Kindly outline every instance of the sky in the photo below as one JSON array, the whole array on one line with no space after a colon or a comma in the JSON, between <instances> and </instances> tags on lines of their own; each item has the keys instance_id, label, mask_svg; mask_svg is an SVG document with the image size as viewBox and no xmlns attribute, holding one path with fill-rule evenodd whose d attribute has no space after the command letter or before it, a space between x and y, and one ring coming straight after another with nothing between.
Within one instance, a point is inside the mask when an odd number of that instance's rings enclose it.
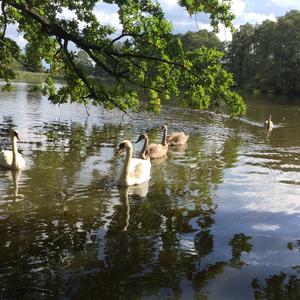
<instances>
[{"instance_id":1,"label":"sky","mask_svg":"<svg viewBox=\"0 0 300 300\"><path fill-rule=\"evenodd\" d=\"M233 23L235 28L246 23L255 24L259 24L267 19L275 21L277 17L284 16L289 10L296 9L300 10L300 0L232 0L232 10L236 17ZM158 0L160 3L165 13L167 19L172 22L174 33L184 33L188 31L197 31L200 29L205 29L210 30L212 29L209 24L209 19L207 15L199 14L195 17L195 16L190 17L186 10L178 5L178 0ZM96 8L96 13L103 21L113 25L120 30L120 27L115 7L111 5L99 4ZM221 40L231 40L231 33L223 27L225 26L220 26L220 32L218 35Z\"/></svg>"},{"instance_id":2,"label":"sky","mask_svg":"<svg viewBox=\"0 0 300 300\"><path fill-rule=\"evenodd\" d=\"M265 1L257 0L232 0L232 6L231 11L235 14L236 18L234 21L234 27L238 28L239 26L248 22L252 24L259 23L266 19L276 20L276 15L284 14L285 10L278 10L272 2L272 0L263 0ZM164 9L167 19L171 21L173 25L175 33L184 33L188 31L196 31L200 29L205 29L210 30L212 29L209 24L209 19L207 15L201 14L197 14L197 16L190 17L186 11L180 7L178 5L176 0L159 0ZM225 28L222 24L219 28L220 32L218 35L221 40L231 40L231 35L227 29L225 33ZM267 3L269 3L266 8L262 9L262 7ZM261 2L265 3L262 6Z\"/></svg>"},{"instance_id":3,"label":"sky","mask_svg":"<svg viewBox=\"0 0 300 300\"><path fill-rule=\"evenodd\" d=\"M267 19L275 21L277 17L283 16L289 11L293 9L300 10L300 0L232 0L232 11L236 17L233 23L235 28L237 28L241 25L248 23L253 24L259 24ZM206 29L211 30L208 17L202 14L198 14L195 21L194 15L192 18L177 4L177 0L161 0L159 1L164 9L166 17L169 20L173 23L175 33L184 33L188 31L196 31L199 29ZM224 26L220 26L220 31L218 35L221 40L231 40L231 35L227 29L226 32Z\"/></svg>"},{"instance_id":4,"label":"sky","mask_svg":"<svg viewBox=\"0 0 300 300\"><path fill-rule=\"evenodd\" d=\"M233 23L235 28L246 23L255 24L259 24L267 19L275 21L277 17L283 16L289 11L293 9L300 10L300 0L232 0L232 10L236 17ZM173 29L174 33L184 33L188 31L197 31L203 29L211 30L208 16L203 14L197 14L197 16L190 17L184 8L181 7L177 4L178 0L157 0L161 5L165 13L166 18L173 24ZM111 24L120 32L122 28L119 23L116 5L106 4L99 2L95 8L95 14L100 21L104 24ZM9 37L14 38L21 47L25 47L26 41L20 33L18 33L15 27L10 26L7 31ZM219 29L218 37L223 41L231 41L231 34L222 24ZM72 14L65 10L62 15L63 17L68 18L72 17Z\"/></svg>"}]
</instances>

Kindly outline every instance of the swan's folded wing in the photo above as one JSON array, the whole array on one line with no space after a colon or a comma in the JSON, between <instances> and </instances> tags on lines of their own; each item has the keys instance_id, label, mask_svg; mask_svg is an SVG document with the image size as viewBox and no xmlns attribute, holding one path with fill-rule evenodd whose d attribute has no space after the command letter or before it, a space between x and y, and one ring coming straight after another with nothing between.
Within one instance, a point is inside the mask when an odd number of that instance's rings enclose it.
<instances>
[{"instance_id":1,"label":"swan's folded wing","mask_svg":"<svg viewBox=\"0 0 300 300\"><path fill-rule=\"evenodd\" d=\"M150 158L160 158L166 155L167 151L168 148L164 146L161 144L150 144L148 148L148 151Z\"/></svg>"},{"instance_id":2,"label":"swan's folded wing","mask_svg":"<svg viewBox=\"0 0 300 300\"><path fill-rule=\"evenodd\" d=\"M149 180L150 176L150 171L151 165L149 160L145 160L141 159L133 158L131 162L130 174L129 175L137 179L144 180L144 181Z\"/></svg>"},{"instance_id":3,"label":"swan's folded wing","mask_svg":"<svg viewBox=\"0 0 300 300\"><path fill-rule=\"evenodd\" d=\"M172 145L172 144L174 145L186 143L189 137L189 135L187 135L183 132L172 132L167 138L168 143Z\"/></svg>"},{"instance_id":4,"label":"swan's folded wing","mask_svg":"<svg viewBox=\"0 0 300 300\"><path fill-rule=\"evenodd\" d=\"M10 167L12 163L13 157L12 151L6 150L2 150L0 153L0 166L6 167Z\"/></svg>"}]
</instances>

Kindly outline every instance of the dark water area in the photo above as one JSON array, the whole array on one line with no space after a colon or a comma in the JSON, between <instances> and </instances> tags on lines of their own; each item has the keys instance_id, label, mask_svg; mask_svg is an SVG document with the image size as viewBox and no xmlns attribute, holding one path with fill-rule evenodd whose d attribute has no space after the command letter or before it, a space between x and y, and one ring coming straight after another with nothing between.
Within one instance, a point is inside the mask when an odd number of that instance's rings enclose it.
<instances>
[{"instance_id":1,"label":"dark water area","mask_svg":"<svg viewBox=\"0 0 300 300\"><path fill-rule=\"evenodd\" d=\"M26 161L26 167L18 173L0 169L0 281L1 299L300 299L300 101L246 97L248 109L247 115L240 119L212 113L179 108L165 107L159 117L148 113L132 114L133 120L122 113L89 106L89 118L83 106L73 105L52 106L46 98L36 93L29 93L27 84L17 84L15 92L0 92L0 144L2 149L11 149L6 129L16 127L21 137L18 147ZM124 138L135 142L140 133L147 130L151 142L161 142L159 126L167 123L169 131L184 131L191 136L186 147L169 149L166 159L153 161L150 181L138 186L118 189L116 182L125 156L115 156L114 149ZM271 134L264 131L263 122L271 112L275 126ZM138 153L142 145L135 144L134 155Z\"/></svg>"}]
</instances>

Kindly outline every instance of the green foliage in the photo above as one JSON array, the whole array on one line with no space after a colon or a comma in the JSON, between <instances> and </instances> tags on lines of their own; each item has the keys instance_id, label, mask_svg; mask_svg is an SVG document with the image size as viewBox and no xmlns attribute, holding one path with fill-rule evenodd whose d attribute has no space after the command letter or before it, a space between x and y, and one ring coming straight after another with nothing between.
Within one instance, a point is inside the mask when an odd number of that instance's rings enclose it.
<instances>
[{"instance_id":1,"label":"green foliage","mask_svg":"<svg viewBox=\"0 0 300 300\"><path fill-rule=\"evenodd\" d=\"M277 22L271 21L265 21L260 25L253 26L249 24L240 27L239 31L234 33L227 57L229 69L234 75L239 87L252 89L267 93L300 94L300 87L299 83L300 73L300 58L299 54L300 42L300 11L291 11L284 16L277 19Z\"/></svg>"},{"instance_id":2,"label":"green foliage","mask_svg":"<svg viewBox=\"0 0 300 300\"><path fill-rule=\"evenodd\" d=\"M1 91L6 91L10 92L10 91L14 90L14 89L13 85L9 82L8 82L3 86L1 87Z\"/></svg>"},{"instance_id":3,"label":"green foliage","mask_svg":"<svg viewBox=\"0 0 300 300\"><path fill-rule=\"evenodd\" d=\"M36 70L40 68L42 59L50 66L49 76L41 89L53 103L79 102L85 104L90 100L95 105L101 105L109 109L117 107L123 111L130 110L147 109L159 113L162 102L172 96L185 95L184 104L197 108L215 108L223 104L228 106L229 114L239 114L244 112L244 105L240 97L230 90L233 83L231 75L221 67L221 55L219 51L202 48L189 52L184 50L180 39L172 35L172 26L165 18L159 3L149 0L103 1L109 4L113 4L117 9L123 32L118 34L113 26L104 25L95 17L94 8L98 1L83 1L78 0L53 2L49 0L32 1L18 0L6 0L2 6L5 17L0 19L0 26L4 32L5 24L15 23L28 42L26 49L25 62ZM200 11L211 14L211 21L214 28L221 22L230 27L233 16L230 12L230 1L209 0L200 4L196 1L179 1L191 14ZM13 78L7 67L14 55L12 51L16 45L4 46L0 76L6 80ZM63 76L66 84L62 86L55 85L55 76ZM139 96L143 91L149 100L145 104ZM206 45L210 34L202 32L200 39L206 34L206 41L201 44ZM65 11L73 14L71 19L64 18Z\"/></svg>"},{"instance_id":4,"label":"green foliage","mask_svg":"<svg viewBox=\"0 0 300 300\"><path fill-rule=\"evenodd\" d=\"M218 23L224 23L226 27L233 27L231 22L234 18L234 15L231 13L230 8L231 0L212 0L208 1L196 0L180 0L178 4L186 8L190 15L200 12L208 13L210 15L211 25L214 29L215 32L218 32Z\"/></svg>"},{"instance_id":5,"label":"green foliage","mask_svg":"<svg viewBox=\"0 0 300 300\"><path fill-rule=\"evenodd\" d=\"M34 42L36 43L28 43L25 47L25 58L24 60L26 64L28 72L29 71L36 72L40 72L43 70L42 65L42 61L41 56L42 58L42 53L40 53L41 48L37 43L37 41Z\"/></svg>"},{"instance_id":6,"label":"green foliage","mask_svg":"<svg viewBox=\"0 0 300 300\"><path fill-rule=\"evenodd\" d=\"M8 82L14 78L15 74L11 68L10 66L14 61L14 57L19 57L20 53L20 50L17 44L12 40L8 38L4 38L0 40L1 44L0 45L0 79L4 79L7 83Z\"/></svg>"},{"instance_id":7,"label":"green foliage","mask_svg":"<svg viewBox=\"0 0 300 300\"><path fill-rule=\"evenodd\" d=\"M18 81L32 83L40 84L41 83L50 75L46 73L29 72L23 71L15 71L15 74L14 81Z\"/></svg>"},{"instance_id":8,"label":"green foliage","mask_svg":"<svg viewBox=\"0 0 300 300\"><path fill-rule=\"evenodd\" d=\"M246 107L241 97L236 93L230 90L234 83L232 75L221 66L221 60L223 56L223 53L213 49L201 48L187 53L187 56L193 63L188 71L186 72L182 82L182 90L184 90L185 99L185 103L187 106L199 109L207 109L209 107L218 111L222 109L222 104L226 103L228 112L232 115L243 115L246 111Z\"/></svg>"},{"instance_id":9,"label":"green foliage","mask_svg":"<svg viewBox=\"0 0 300 300\"><path fill-rule=\"evenodd\" d=\"M183 46L184 49L187 50L192 51L190 50L195 50L202 47L213 48L220 50L222 49L222 43L218 38L215 33L207 31L208 30L201 30L197 32L193 32L189 31L188 32L184 34L179 34L175 36L181 38Z\"/></svg>"}]
</instances>

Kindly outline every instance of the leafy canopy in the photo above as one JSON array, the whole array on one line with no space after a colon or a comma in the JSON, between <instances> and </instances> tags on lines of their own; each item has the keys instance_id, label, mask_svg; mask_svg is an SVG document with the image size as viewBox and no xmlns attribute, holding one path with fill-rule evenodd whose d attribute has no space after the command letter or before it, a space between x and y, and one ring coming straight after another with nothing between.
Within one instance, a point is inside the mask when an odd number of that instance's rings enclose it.
<instances>
[{"instance_id":1,"label":"leafy canopy","mask_svg":"<svg viewBox=\"0 0 300 300\"><path fill-rule=\"evenodd\" d=\"M300 11L291 10L284 16L280 17L275 21L267 20L258 25L253 25L247 24L240 26L239 30L234 33L232 41L228 51L227 58L229 68L234 74L240 88L254 89L263 93L270 93L300 95L300 85L299 81L300 75L300 57L299 53L300 45Z\"/></svg>"},{"instance_id":2,"label":"leafy canopy","mask_svg":"<svg viewBox=\"0 0 300 300\"><path fill-rule=\"evenodd\" d=\"M219 107L225 104L232 115L239 115L245 113L245 106L240 96L230 90L233 84L232 76L221 67L222 54L216 50L202 48L191 51L185 51L181 40L172 36L172 25L165 18L161 7L158 2L150 0L106 0L102 1L90 0L85 1L77 0L1 0L2 14L0 20L0 45L0 78L10 81L14 75L8 65L14 59L21 61L21 51L17 44L6 36L6 29L9 24L15 24L30 45L34 45L36 53L50 66L50 74L42 89L53 103L78 102L85 104L90 100L95 105L101 105L109 109L117 107L124 111L131 109L149 109L159 113L162 100L175 96L184 95L184 104L197 108ZM229 27L234 16L230 13L230 0L208 0L204 1L190 0L188 1L178 1L180 5L186 8L190 14L201 12L210 14L212 27L217 31L218 22L222 22ZM96 18L95 8L102 2L116 6L122 30L120 34L112 26L103 24ZM102 77L89 75L85 66L78 58L78 51L87 55ZM58 89L54 84L54 77L62 73L66 84ZM141 101L141 92L145 92L147 101ZM63 18L67 11L72 18Z\"/></svg>"}]
</instances>

